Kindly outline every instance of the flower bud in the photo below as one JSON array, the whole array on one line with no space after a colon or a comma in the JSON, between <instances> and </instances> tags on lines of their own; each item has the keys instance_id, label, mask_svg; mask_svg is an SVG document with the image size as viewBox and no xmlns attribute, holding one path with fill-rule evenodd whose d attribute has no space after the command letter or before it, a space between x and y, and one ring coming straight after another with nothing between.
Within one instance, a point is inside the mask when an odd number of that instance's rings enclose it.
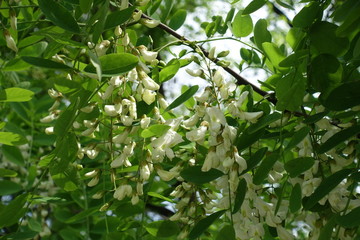
<instances>
[{"instance_id":1,"label":"flower bud","mask_svg":"<svg viewBox=\"0 0 360 240\"><path fill-rule=\"evenodd\" d=\"M214 59L215 57L215 55L216 47L212 47L209 52L209 56L208 54L209 59Z\"/></svg>"},{"instance_id":2,"label":"flower bud","mask_svg":"<svg viewBox=\"0 0 360 240\"><path fill-rule=\"evenodd\" d=\"M96 169L94 170L93 170L89 172L85 173L85 175L84 176L88 178L93 178L98 175L99 171L100 170Z\"/></svg>"},{"instance_id":3,"label":"flower bud","mask_svg":"<svg viewBox=\"0 0 360 240\"><path fill-rule=\"evenodd\" d=\"M141 19L140 22L144 25L149 28L153 28L157 27L160 23L160 21L152 19Z\"/></svg>"},{"instance_id":4,"label":"flower bud","mask_svg":"<svg viewBox=\"0 0 360 240\"><path fill-rule=\"evenodd\" d=\"M120 37L122 34L122 30L120 26L116 26L115 30L114 31L115 36Z\"/></svg>"},{"instance_id":5,"label":"flower bud","mask_svg":"<svg viewBox=\"0 0 360 240\"><path fill-rule=\"evenodd\" d=\"M140 11L134 12L132 15L132 19L133 17L134 21L139 21L141 18L142 14L142 10L138 10Z\"/></svg>"},{"instance_id":6,"label":"flower bud","mask_svg":"<svg viewBox=\"0 0 360 240\"><path fill-rule=\"evenodd\" d=\"M17 30L17 22L16 13L14 9L10 9L9 11L10 19L10 24L12 29Z\"/></svg>"},{"instance_id":7,"label":"flower bud","mask_svg":"<svg viewBox=\"0 0 360 240\"><path fill-rule=\"evenodd\" d=\"M146 89L143 94L142 97L143 100L149 105L153 103L155 101L156 93L150 90Z\"/></svg>"},{"instance_id":8,"label":"flower bud","mask_svg":"<svg viewBox=\"0 0 360 240\"><path fill-rule=\"evenodd\" d=\"M227 55L231 52L228 50L224 51L222 51L216 56L219 58L229 56Z\"/></svg>"},{"instance_id":9,"label":"flower bud","mask_svg":"<svg viewBox=\"0 0 360 240\"><path fill-rule=\"evenodd\" d=\"M4 30L3 34L4 32L4 34L7 46L9 48L16 52L18 52L18 48L17 47L14 39L13 38L10 34L8 30Z\"/></svg>"}]
</instances>

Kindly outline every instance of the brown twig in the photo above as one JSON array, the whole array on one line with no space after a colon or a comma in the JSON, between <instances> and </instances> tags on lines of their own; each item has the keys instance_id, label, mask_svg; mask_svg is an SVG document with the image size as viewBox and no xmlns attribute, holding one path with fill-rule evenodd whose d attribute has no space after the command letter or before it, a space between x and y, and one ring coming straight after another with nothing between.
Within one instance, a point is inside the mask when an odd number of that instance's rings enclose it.
<instances>
[{"instance_id":1,"label":"brown twig","mask_svg":"<svg viewBox=\"0 0 360 240\"><path fill-rule=\"evenodd\" d=\"M228 67L223 66L223 69L231 75L236 79L238 85L251 85L255 92L256 92L262 96L267 98L268 100L274 104L276 104L276 99L271 96L273 95L271 95L265 91L264 91L241 76L232 69ZM157 27L163 30L178 39L182 41L192 43L192 41L181 35L174 30L172 29L168 26L162 23L160 23ZM217 64L220 60L217 58L210 58L209 56L209 52L206 50L201 46L194 44L192 44L188 45L194 49L194 50L199 49L200 49L205 56L214 63ZM142 14L142 18L146 19L153 20L153 19L145 14Z\"/></svg>"}]
</instances>

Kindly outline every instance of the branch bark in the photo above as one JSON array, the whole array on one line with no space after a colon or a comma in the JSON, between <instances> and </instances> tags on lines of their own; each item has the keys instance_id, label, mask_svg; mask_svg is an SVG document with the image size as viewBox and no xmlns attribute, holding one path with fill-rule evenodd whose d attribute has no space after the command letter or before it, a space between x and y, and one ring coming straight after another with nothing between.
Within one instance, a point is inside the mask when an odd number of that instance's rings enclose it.
<instances>
[{"instance_id":1,"label":"branch bark","mask_svg":"<svg viewBox=\"0 0 360 240\"><path fill-rule=\"evenodd\" d=\"M256 92L265 98L267 98L271 103L276 104L276 100L272 95L261 89L260 88L241 76L232 69L228 67L223 67L224 70L235 78L238 85L251 85L254 91ZM178 39L185 42L194 42L181 35L174 30L172 29L168 26L162 23L160 23L157 27L163 30ZM218 58L209 58L209 52L206 50L201 46L194 44L192 44L194 50L199 49L200 49L207 58L211 61L216 64L220 61ZM145 14L142 14L142 18L146 19L153 20L153 19ZM137 11L139 10L134 10Z\"/></svg>"}]
</instances>

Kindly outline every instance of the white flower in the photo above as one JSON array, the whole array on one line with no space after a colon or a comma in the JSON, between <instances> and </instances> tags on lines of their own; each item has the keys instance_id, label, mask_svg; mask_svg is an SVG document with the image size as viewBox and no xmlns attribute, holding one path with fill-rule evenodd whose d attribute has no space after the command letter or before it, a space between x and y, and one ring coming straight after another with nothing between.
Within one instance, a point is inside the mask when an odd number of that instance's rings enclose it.
<instances>
[{"instance_id":1,"label":"white flower","mask_svg":"<svg viewBox=\"0 0 360 240\"><path fill-rule=\"evenodd\" d=\"M14 9L10 9L10 24L12 29L17 30L17 20L16 13Z\"/></svg>"},{"instance_id":2,"label":"white flower","mask_svg":"<svg viewBox=\"0 0 360 240\"><path fill-rule=\"evenodd\" d=\"M80 109L80 111L85 112L83 113L88 113L92 112L95 106L94 104L89 104L91 105L88 105Z\"/></svg>"},{"instance_id":3,"label":"white flower","mask_svg":"<svg viewBox=\"0 0 360 240\"><path fill-rule=\"evenodd\" d=\"M209 100L211 95L211 91L210 88L206 87L208 88L205 88L204 92L199 96L195 96L195 98L198 102L203 103Z\"/></svg>"},{"instance_id":4,"label":"white flower","mask_svg":"<svg viewBox=\"0 0 360 240\"><path fill-rule=\"evenodd\" d=\"M226 84L222 85L222 87L220 87L220 95L223 99L227 99L235 90L237 86L235 83L231 82L227 82Z\"/></svg>"},{"instance_id":5,"label":"white flower","mask_svg":"<svg viewBox=\"0 0 360 240\"><path fill-rule=\"evenodd\" d=\"M114 31L115 36L119 37L120 36L122 35L122 30L120 26L116 26L116 27Z\"/></svg>"},{"instance_id":6,"label":"white flower","mask_svg":"<svg viewBox=\"0 0 360 240\"><path fill-rule=\"evenodd\" d=\"M164 109L166 109L169 105L169 103L165 100L163 96L159 95L158 100L159 103L161 108Z\"/></svg>"},{"instance_id":7,"label":"white flower","mask_svg":"<svg viewBox=\"0 0 360 240\"><path fill-rule=\"evenodd\" d=\"M126 128L126 130L120 134L119 134L112 138L113 143L115 143L119 144L124 143L129 134L129 132Z\"/></svg>"},{"instance_id":8,"label":"white flower","mask_svg":"<svg viewBox=\"0 0 360 240\"><path fill-rule=\"evenodd\" d=\"M131 186L126 184L127 185L120 185L115 191L113 197L119 200L121 200L125 198L126 196L131 197L132 193L132 188Z\"/></svg>"},{"instance_id":9,"label":"white flower","mask_svg":"<svg viewBox=\"0 0 360 240\"><path fill-rule=\"evenodd\" d=\"M146 89L151 90L158 90L160 87L156 82L147 75L144 71L141 71L137 74L139 74L139 77L142 83Z\"/></svg>"},{"instance_id":10,"label":"white flower","mask_svg":"<svg viewBox=\"0 0 360 240\"><path fill-rule=\"evenodd\" d=\"M122 40L122 45L124 46L128 46L130 42L130 38L128 34L129 33L125 33L125 34Z\"/></svg>"},{"instance_id":11,"label":"white flower","mask_svg":"<svg viewBox=\"0 0 360 240\"><path fill-rule=\"evenodd\" d=\"M141 166L140 171L140 180L143 181L147 181L149 179L151 172L149 167L148 164L143 164L145 165Z\"/></svg>"},{"instance_id":12,"label":"white flower","mask_svg":"<svg viewBox=\"0 0 360 240\"><path fill-rule=\"evenodd\" d=\"M10 34L8 30L4 30L4 34L7 46L9 48L16 52L18 52L18 49L16 45L15 41L11 35Z\"/></svg>"},{"instance_id":13,"label":"white flower","mask_svg":"<svg viewBox=\"0 0 360 240\"><path fill-rule=\"evenodd\" d=\"M93 178L98 175L99 171L100 170L96 169L94 170L93 170L89 172L85 173L85 175L84 176L88 178Z\"/></svg>"},{"instance_id":14,"label":"white flower","mask_svg":"<svg viewBox=\"0 0 360 240\"><path fill-rule=\"evenodd\" d=\"M141 18L142 14L142 10L140 10L136 12L133 12L132 17L134 20L135 21L139 21Z\"/></svg>"},{"instance_id":15,"label":"white flower","mask_svg":"<svg viewBox=\"0 0 360 240\"><path fill-rule=\"evenodd\" d=\"M136 68L133 69L129 72L127 76L127 80L133 82L138 80L138 74L136 70Z\"/></svg>"},{"instance_id":16,"label":"white flower","mask_svg":"<svg viewBox=\"0 0 360 240\"><path fill-rule=\"evenodd\" d=\"M184 141L181 136L181 135L171 129L169 129L165 134L155 140L151 143L152 147L156 148L160 148L164 149L166 148L170 148Z\"/></svg>"},{"instance_id":17,"label":"white flower","mask_svg":"<svg viewBox=\"0 0 360 240\"><path fill-rule=\"evenodd\" d=\"M62 94L55 90L51 88L51 89L48 90L48 93L51 98L56 99L63 96L62 95Z\"/></svg>"},{"instance_id":18,"label":"white flower","mask_svg":"<svg viewBox=\"0 0 360 240\"><path fill-rule=\"evenodd\" d=\"M45 118L40 119L40 122L43 123L49 123L56 119L56 115L53 113L50 114L50 115L43 117Z\"/></svg>"},{"instance_id":19,"label":"white flower","mask_svg":"<svg viewBox=\"0 0 360 240\"><path fill-rule=\"evenodd\" d=\"M149 4L147 3L151 0L137 0L136 3L136 5L141 6L145 6L143 5Z\"/></svg>"},{"instance_id":20,"label":"white flower","mask_svg":"<svg viewBox=\"0 0 360 240\"><path fill-rule=\"evenodd\" d=\"M203 74L203 70L201 69L194 70L190 69L186 69L185 71L190 75L194 77L198 77L202 75Z\"/></svg>"},{"instance_id":21,"label":"white flower","mask_svg":"<svg viewBox=\"0 0 360 240\"><path fill-rule=\"evenodd\" d=\"M92 194L92 199L100 199L104 196L105 192L103 191L100 191L96 192L93 196Z\"/></svg>"},{"instance_id":22,"label":"white flower","mask_svg":"<svg viewBox=\"0 0 360 240\"><path fill-rule=\"evenodd\" d=\"M48 127L45 129L45 133L48 135L54 134L54 127Z\"/></svg>"},{"instance_id":23,"label":"white flower","mask_svg":"<svg viewBox=\"0 0 360 240\"><path fill-rule=\"evenodd\" d=\"M255 123L259 117L260 118L263 114L263 112L261 111L257 112L240 112L240 116L239 117L244 120L249 121L253 123Z\"/></svg>"},{"instance_id":24,"label":"white flower","mask_svg":"<svg viewBox=\"0 0 360 240\"><path fill-rule=\"evenodd\" d=\"M100 152L95 149L87 149L86 151L86 155L91 159L95 159L99 153Z\"/></svg>"},{"instance_id":25,"label":"white flower","mask_svg":"<svg viewBox=\"0 0 360 240\"><path fill-rule=\"evenodd\" d=\"M88 184L86 184L90 187L96 186L98 184L99 180L99 176L95 176L97 177L92 178Z\"/></svg>"},{"instance_id":26,"label":"white flower","mask_svg":"<svg viewBox=\"0 0 360 240\"><path fill-rule=\"evenodd\" d=\"M105 105L104 108L105 113L109 116L115 117L116 116L120 114L121 114L122 108L121 104L117 104L115 105Z\"/></svg>"},{"instance_id":27,"label":"white flower","mask_svg":"<svg viewBox=\"0 0 360 240\"><path fill-rule=\"evenodd\" d=\"M226 121L225 117L223 113L219 108L215 107L208 107L207 109L206 107L206 112L209 119L210 129L212 132L217 133L220 129L222 124L224 127L226 123Z\"/></svg>"},{"instance_id":28,"label":"white flower","mask_svg":"<svg viewBox=\"0 0 360 240\"><path fill-rule=\"evenodd\" d=\"M224 85L224 79L222 70L217 70L214 75L213 78L213 82L217 85L215 86L222 87L220 86Z\"/></svg>"},{"instance_id":29,"label":"white flower","mask_svg":"<svg viewBox=\"0 0 360 240\"><path fill-rule=\"evenodd\" d=\"M182 126L186 128L190 128L196 125L199 120L199 117L197 113L196 113L188 119L183 121L182 124Z\"/></svg>"},{"instance_id":30,"label":"white flower","mask_svg":"<svg viewBox=\"0 0 360 240\"><path fill-rule=\"evenodd\" d=\"M152 61L156 59L158 54L157 52L149 51L146 49L148 48L143 45L140 45L138 48L140 52L142 57L144 58L145 62L151 63Z\"/></svg>"},{"instance_id":31,"label":"white flower","mask_svg":"<svg viewBox=\"0 0 360 240\"><path fill-rule=\"evenodd\" d=\"M149 125L151 121L151 118L146 116L145 114L140 121L140 125L142 129L144 129L148 128Z\"/></svg>"},{"instance_id":32,"label":"white flower","mask_svg":"<svg viewBox=\"0 0 360 240\"><path fill-rule=\"evenodd\" d=\"M237 149L234 153L235 161L239 166L238 172L239 172L240 175L247 167L247 163L246 160L242 157L241 157L237 151Z\"/></svg>"},{"instance_id":33,"label":"white flower","mask_svg":"<svg viewBox=\"0 0 360 240\"><path fill-rule=\"evenodd\" d=\"M153 103L154 102L156 97L156 93L155 92L148 89L145 89L142 95L142 99L145 100L143 101L149 105Z\"/></svg>"},{"instance_id":34,"label":"white flower","mask_svg":"<svg viewBox=\"0 0 360 240\"><path fill-rule=\"evenodd\" d=\"M94 43L88 42L88 47L92 49L93 47L95 52L98 57L105 55L107 50L110 46L110 41L106 40L103 40L101 43L97 44L94 47Z\"/></svg>"},{"instance_id":35,"label":"white flower","mask_svg":"<svg viewBox=\"0 0 360 240\"><path fill-rule=\"evenodd\" d=\"M165 181L169 181L178 176L180 174L177 172L173 172L167 171L160 169L156 169L157 173L162 180Z\"/></svg>"},{"instance_id":36,"label":"white flower","mask_svg":"<svg viewBox=\"0 0 360 240\"><path fill-rule=\"evenodd\" d=\"M114 90L114 85L109 85L106 89L104 93L101 97L103 100L109 99L111 96Z\"/></svg>"},{"instance_id":37,"label":"white flower","mask_svg":"<svg viewBox=\"0 0 360 240\"><path fill-rule=\"evenodd\" d=\"M160 21L152 19L141 19L140 23L141 22L144 25L149 28L153 28L157 27L160 23Z\"/></svg>"},{"instance_id":38,"label":"white flower","mask_svg":"<svg viewBox=\"0 0 360 240\"><path fill-rule=\"evenodd\" d=\"M209 59L214 59L215 57L216 47L212 47L209 52L209 56L208 54Z\"/></svg>"},{"instance_id":39,"label":"white flower","mask_svg":"<svg viewBox=\"0 0 360 240\"><path fill-rule=\"evenodd\" d=\"M208 171L212 168L214 164L213 163L214 161L217 157L216 152L212 151L209 151L209 152L206 157L203 165L201 169L203 172L207 172Z\"/></svg>"},{"instance_id":40,"label":"white flower","mask_svg":"<svg viewBox=\"0 0 360 240\"><path fill-rule=\"evenodd\" d=\"M186 138L191 141L200 143L200 144L204 142L205 138L206 130L207 132L207 127L205 126L200 126L200 127L191 131L186 133Z\"/></svg>"},{"instance_id":41,"label":"white flower","mask_svg":"<svg viewBox=\"0 0 360 240\"><path fill-rule=\"evenodd\" d=\"M121 117L121 122L126 126L131 126L134 120L131 116L123 115Z\"/></svg>"},{"instance_id":42,"label":"white flower","mask_svg":"<svg viewBox=\"0 0 360 240\"><path fill-rule=\"evenodd\" d=\"M132 205L136 205L139 201L139 196L135 194L135 195L132 196L131 201Z\"/></svg>"}]
</instances>

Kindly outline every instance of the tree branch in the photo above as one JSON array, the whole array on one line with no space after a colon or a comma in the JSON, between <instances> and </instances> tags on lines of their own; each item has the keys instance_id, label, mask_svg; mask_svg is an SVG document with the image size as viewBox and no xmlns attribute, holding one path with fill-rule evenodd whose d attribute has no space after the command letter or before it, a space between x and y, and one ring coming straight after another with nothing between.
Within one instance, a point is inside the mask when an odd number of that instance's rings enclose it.
<instances>
[{"instance_id":1,"label":"tree branch","mask_svg":"<svg viewBox=\"0 0 360 240\"><path fill-rule=\"evenodd\" d=\"M231 75L236 79L238 85L251 85L255 92L268 99L268 101L273 102L271 103L276 104L276 99L271 95L265 91L264 91L246 79L241 76L232 69L228 67L223 67L224 70ZM163 30L178 39L182 41L191 43L192 41L183 36L182 36L174 30L172 29L168 26L162 23L160 23L157 27ZM194 50L199 49L200 49L204 55L205 56L211 61L216 64L220 61L218 58L209 58L209 52L206 50L201 46L194 44L188 46L192 47ZM142 14L142 18L151 20L155 20L145 14ZM137 11L139 10L134 10Z\"/></svg>"}]
</instances>

